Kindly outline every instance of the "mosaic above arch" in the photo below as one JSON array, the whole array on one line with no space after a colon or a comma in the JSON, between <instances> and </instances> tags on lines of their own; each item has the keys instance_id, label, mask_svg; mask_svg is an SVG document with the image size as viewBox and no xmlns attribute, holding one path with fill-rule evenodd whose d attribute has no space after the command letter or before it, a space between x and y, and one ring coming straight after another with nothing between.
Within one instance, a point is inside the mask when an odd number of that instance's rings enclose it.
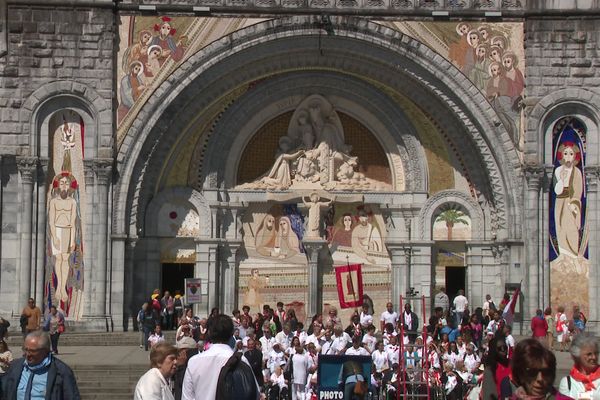
<instances>
[{"instance_id":1,"label":"mosaic above arch","mask_svg":"<svg viewBox=\"0 0 600 400\"><path fill-rule=\"evenodd\" d=\"M495 23L380 21L379 23L420 41L453 63L486 97L511 136L517 148L522 148L523 114L522 98L524 87L523 72L524 68L523 23ZM204 17L177 17L165 16L121 16L117 80L119 106L117 111L118 139L119 146L128 129L143 106L162 82L184 61L209 44L233 32L260 22L265 19Z\"/></svg>"}]
</instances>

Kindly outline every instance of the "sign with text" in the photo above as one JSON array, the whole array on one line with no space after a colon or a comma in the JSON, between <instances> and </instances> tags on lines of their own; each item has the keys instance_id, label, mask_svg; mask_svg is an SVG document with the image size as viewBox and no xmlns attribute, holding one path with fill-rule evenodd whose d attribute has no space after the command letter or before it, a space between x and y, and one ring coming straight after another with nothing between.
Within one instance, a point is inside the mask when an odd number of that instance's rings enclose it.
<instances>
[{"instance_id":1,"label":"sign with text","mask_svg":"<svg viewBox=\"0 0 600 400\"><path fill-rule=\"evenodd\" d=\"M202 294L201 287L201 278L185 278L185 298L187 304L192 304L201 303L201 298Z\"/></svg>"}]
</instances>

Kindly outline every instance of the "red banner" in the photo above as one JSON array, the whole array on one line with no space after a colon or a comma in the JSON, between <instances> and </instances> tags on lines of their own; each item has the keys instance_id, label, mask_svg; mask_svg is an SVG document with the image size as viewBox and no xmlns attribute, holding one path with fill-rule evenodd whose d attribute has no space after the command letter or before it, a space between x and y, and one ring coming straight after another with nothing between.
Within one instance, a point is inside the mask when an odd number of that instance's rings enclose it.
<instances>
[{"instance_id":1,"label":"red banner","mask_svg":"<svg viewBox=\"0 0 600 400\"><path fill-rule=\"evenodd\" d=\"M342 309L347 308L360 307L363 303L363 284L362 279L361 264L355 264L351 265L341 266L335 268L338 294L340 306Z\"/></svg>"}]
</instances>

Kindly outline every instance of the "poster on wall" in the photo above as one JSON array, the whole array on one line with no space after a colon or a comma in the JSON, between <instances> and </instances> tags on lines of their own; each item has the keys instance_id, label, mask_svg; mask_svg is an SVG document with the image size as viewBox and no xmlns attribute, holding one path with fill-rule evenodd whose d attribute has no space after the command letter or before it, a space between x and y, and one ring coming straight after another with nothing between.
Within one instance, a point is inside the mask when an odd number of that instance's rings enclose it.
<instances>
[{"instance_id":1,"label":"poster on wall","mask_svg":"<svg viewBox=\"0 0 600 400\"><path fill-rule=\"evenodd\" d=\"M201 278L185 278L185 294L186 304L197 304L201 303L202 292L201 287Z\"/></svg>"},{"instance_id":2,"label":"poster on wall","mask_svg":"<svg viewBox=\"0 0 600 400\"><path fill-rule=\"evenodd\" d=\"M318 379L318 388L317 399L349 399L353 397L354 387L351 383L358 381L365 382L368 386L370 383L372 360L370 356L329 355L322 353L319 357L317 377Z\"/></svg>"},{"instance_id":3,"label":"poster on wall","mask_svg":"<svg viewBox=\"0 0 600 400\"><path fill-rule=\"evenodd\" d=\"M587 201L585 173L586 153L586 138L584 125L576 118L562 118L553 128L553 166L552 181L550 191L549 220L549 256L551 272L551 303L552 307L563 306L570 317L577 309L587 315L589 308L589 264L588 252L589 230L586 219L587 211Z\"/></svg>"}]
</instances>

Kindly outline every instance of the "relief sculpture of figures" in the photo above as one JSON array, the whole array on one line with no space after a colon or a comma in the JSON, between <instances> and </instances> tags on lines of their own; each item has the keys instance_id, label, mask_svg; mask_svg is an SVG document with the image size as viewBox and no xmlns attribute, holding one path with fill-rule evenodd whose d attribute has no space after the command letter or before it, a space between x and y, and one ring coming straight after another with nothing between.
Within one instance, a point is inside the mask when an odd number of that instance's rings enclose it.
<instances>
[{"instance_id":1,"label":"relief sculpture of figures","mask_svg":"<svg viewBox=\"0 0 600 400\"><path fill-rule=\"evenodd\" d=\"M351 154L351 146L346 144L343 125L331 102L319 95L311 95L301 102L292 116L287 134L279 138L279 149L274 163L270 170L257 180L239 185L239 189L255 189L278 190L296 189L355 190L390 190L392 185L366 177L359 169L359 159Z\"/></svg>"},{"instance_id":2,"label":"relief sculpture of figures","mask_svg":"<svg viewBox=\"0 0 600 400\"><path fill-rule=\"evenodd\" d=\"M314 192L310 194L309 199L311 201L306 201L304 195L302 200L305 205L309 208L308 228L306 238L321 238L321 211L322 207L328 206L333 202L333 198L328 201L319 201L320 197L318 193Z\"/></svg>"}]
</instances>

